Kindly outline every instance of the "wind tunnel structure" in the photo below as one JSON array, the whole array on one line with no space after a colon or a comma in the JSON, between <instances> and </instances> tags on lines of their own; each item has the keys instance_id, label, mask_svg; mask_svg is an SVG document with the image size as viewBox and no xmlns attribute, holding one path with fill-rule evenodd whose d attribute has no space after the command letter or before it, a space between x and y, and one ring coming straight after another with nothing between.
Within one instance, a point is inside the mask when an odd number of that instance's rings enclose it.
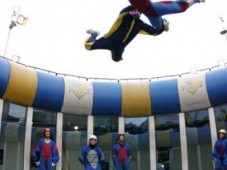
<instances>
[{"instance_id":1,"label":"wind tunnel structure","mask_svg":"<svg viewBox=\"0 0 227 170\"><path fill-rule=\"evenodd\" d=\"M8 60L1 57L0 60L0 98L12 102L27 106L58 112L82 115L108 116L139 117L166 114L171 114L196 110L207 108L227 103L227 68L221 68L204 73L182 76L184 77L173 78L166 80L155 80L144 82L140 81L136 82L108 82L86 81L76 80L72 78L64 77L42 72Z\"/></svg>"}]
</instances>

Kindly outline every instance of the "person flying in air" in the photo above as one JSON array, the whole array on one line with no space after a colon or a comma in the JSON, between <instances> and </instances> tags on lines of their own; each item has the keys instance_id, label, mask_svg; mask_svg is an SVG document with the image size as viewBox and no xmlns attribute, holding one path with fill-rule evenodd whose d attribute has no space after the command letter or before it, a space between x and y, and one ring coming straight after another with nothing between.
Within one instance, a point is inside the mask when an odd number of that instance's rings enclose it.
<instances>
[{"instance_id":1,"label":"person flying in air","mask_svg":"<svg viewBox=\"0 0 227 170\"><path fill-rule=\"evenodd\" d=\"M141 33L155 36L160 34L165 30L167 30L168 25L164 25L160 28L156 29L148 24L144 23L140 18L141 13L137 11L134 7L130 6L126 7L126 8L122 9L118 17L109 31L109 32L99 39L96 40L96 38L99 34L99 32L97 31L91 30L91 29L86 32L90 34L90 36L85 43L85 48L88 50L102 49L109 50L111 51L111 55L113 60L117 62L122 60L122 55L124 51L126 46L135 38L137 34Z\"/></svg>"}]
</instances>

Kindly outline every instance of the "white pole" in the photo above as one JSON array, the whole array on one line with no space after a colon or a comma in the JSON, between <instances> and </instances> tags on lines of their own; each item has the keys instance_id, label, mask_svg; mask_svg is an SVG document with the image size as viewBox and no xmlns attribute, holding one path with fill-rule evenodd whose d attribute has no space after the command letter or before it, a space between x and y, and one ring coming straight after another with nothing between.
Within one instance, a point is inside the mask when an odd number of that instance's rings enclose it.
<instances>
[{"instance_id":1,"label":"white pole","mask_svg":"<svg viewBox=\"0 0 227 170\"><path fill-rule=\"evenodd\" d=\"M180 136L181 150L182 166L182 170L188 170L188 157L187 142L186 128L185 124L186 126L185 119L185 114L183 113L179 113L179 117L180 131Z\"/></svg>"}]
</instances>

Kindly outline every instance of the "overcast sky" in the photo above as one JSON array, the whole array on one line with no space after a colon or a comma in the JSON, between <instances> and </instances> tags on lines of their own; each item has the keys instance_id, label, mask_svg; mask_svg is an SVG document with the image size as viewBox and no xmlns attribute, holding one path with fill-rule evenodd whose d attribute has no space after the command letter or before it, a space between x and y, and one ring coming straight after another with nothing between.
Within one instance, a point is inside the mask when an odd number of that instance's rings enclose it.
<instances>
[{"instance_id":1,"label":"overcast sky","mask_svg":"<svg viewBox=\"0 0 227 170\"><path fill-rule=\"evenodd\" d=\"M226 10L227 4L227 0L207 0L207 3L196 4L183 13L164 16L170 23L170 30L156 37L143 35L139 35L127 46L123 55L123 61L116 63L111 60L109 51L103 50L87 51L84 47L84 42L87 37L86 30L93 27L101 32L101 36L107 32L117 17L121 9L130 4L127 0L37 0L0 0L0 55L4 56L9 29L10 20L13 8L13 6L19 6L21 14L28 17L27 25L23 26L18 25L11 30L8 43L6 57L10 58L14 55L21 56L20 62L29 65L35 66L57 72L81 76L103 78L147 78L188 72L192 68L201 69L214 66L218 64L218 60L223 60L227 61L227 40L225 36L221 36L219 32L223 30L223 27L227 28L227 15ZM224 18L224 22L220 21L220 17ZM143 21L147 22L146 18L142 17Z\"/></svg>"}]
</instances>

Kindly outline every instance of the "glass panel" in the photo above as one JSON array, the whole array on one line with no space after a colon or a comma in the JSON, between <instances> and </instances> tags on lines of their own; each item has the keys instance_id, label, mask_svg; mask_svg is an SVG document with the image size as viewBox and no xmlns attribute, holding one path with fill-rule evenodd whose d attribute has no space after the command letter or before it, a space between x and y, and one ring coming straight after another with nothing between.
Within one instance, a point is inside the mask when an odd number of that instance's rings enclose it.
<instances>
[{"instance_id":1,"label":"glass panel","mask_svg":"<svg viewBox=\"0 0 227 170\"><path fill-rule=\"evenodd\" d=\"M4 102L2 120L1 124L0 143L0 154L2 157L2 159L0 163L0 170L2 170L23 169L24 146L25 125L26 109L26 108L21 106L6 102ZM13 164L12 162L13 159Z\"/></svg>"},{"instance_id":2,"label":"glass panel","mask_svg":"<svg viewBox=\"0 0 227 170\"><path fill-rule=\"evenodd\" d=\"M125 125L126 139L126 143L129 144L132 151L131 168L131 170L140 170L138 169L145 170L150 170L150 163L149 144L149 137L148 118L146 117L142 117L138 118L125 118Z\"/></svg>"},{"instance_id":3,"label":"glass panel","mask_svg":"<svg viewBox=\"0 0 227 170\"><path fill-rule=\"evenodd\" d=\"M35 147L39 140L43 138L43 129L47 127L50 128L51 132L51 136L50 138L56 142L56 115L58 115L54 112L46 111L42 110L34 109L33 114L33 118L32 123L33 121L32 128L31 146L31 152L33 151ZM31 170L35 170L37 169L34 163L31 163Z\"/></svg>"},{"instance_id":4,"label":"glass panel","mask_svg":"<svg viewBox=\"0 0 227 170\"><path fill-rule=\"evenodd\" d=\"M84 170L84 168L79 162L77 158L78 158L80 150L82 146L87 144L87 116L80 116L69 114L64 114L63 117L63 140L62 145L63 143L62 152L62 168L67 170L74 169L80 170Z\"/></svg>"},{"instance_id":5,"label":"glass panel","mask_svg":"<svg viewBox=\"0 0 227 170\"><path fill-rule=\"evenodd\" d=\"M227 105L223 105L225 106L222 106L214 108L216 120L217 131L219 131L221 129L227 129Z\"/></svg>"},{"instance_id":6,"label":"glass panel","mask_svg":"<svg viewBox=\"0 0 227 170\"><path fill-rule=\"evenodd\" d=\"M189 169L198 170L213 170L213 167L212 162L210 158L210 155L212 151L211 142L211 137L209 121L208 114L208 110L199 110L201 111L197 111L186 113L185 112L186 124L187 141L188 149Z\"/></svg>"},{"instance_id":7,"label":"glass panel","mask_svg":"<svg viewBox=\"0 0 227 170\"><path fill-rule=\"evenodd\" d=\"M156 140L157 160L157 167L161 169L161 167L165 167L165 170L180 170L182 169L180 144L179 120L179 115L177 114L173 114L175 115L170 115L156 116L155 119Z\"/></svg>"},{"instance_id":8,"label":"glass panel","mask_svg":"<svg viewBox=\"0 0 227 170\"><path fill-rule=\"evenodd\" d=\"M98 139L98 144L102 149L104 153L106 160L105 164L105 168L102 170L106 170L113 169L112 154L112 147L115 142L118 131L118 117L94 117L94 134L97 135Z\"/></svg>"}]
</instances>

